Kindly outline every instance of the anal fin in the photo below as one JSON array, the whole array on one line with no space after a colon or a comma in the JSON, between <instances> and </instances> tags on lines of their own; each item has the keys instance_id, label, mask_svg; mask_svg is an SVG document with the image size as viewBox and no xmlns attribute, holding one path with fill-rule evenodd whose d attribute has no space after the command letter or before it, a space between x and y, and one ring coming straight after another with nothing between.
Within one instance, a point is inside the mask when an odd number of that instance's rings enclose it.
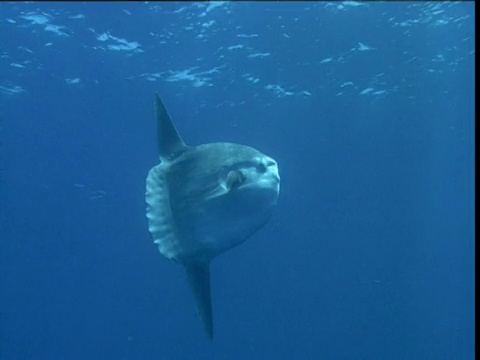
<instances>
[{"instance_id":1,"label":"anal fin","mask_svg":"<svg viewBox=\"0 0 480 360\"><path fill-rule=\"evenodd\" d=\"M189 284L193 292L195 300L197 311L204 325L208 338L213 339L213 324L212 315L211 294L209 262L190 262L185 264L184 264Z\"/></svg>"}]
</instances>

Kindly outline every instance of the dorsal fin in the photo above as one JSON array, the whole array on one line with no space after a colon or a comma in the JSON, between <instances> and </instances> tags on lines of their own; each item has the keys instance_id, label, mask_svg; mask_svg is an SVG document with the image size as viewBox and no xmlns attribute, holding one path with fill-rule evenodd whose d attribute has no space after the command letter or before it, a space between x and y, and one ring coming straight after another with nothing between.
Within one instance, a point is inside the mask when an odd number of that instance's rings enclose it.
<instances>
[{"instance_id":1,"label":"dorsal fin","mask_svg":"<svg viewBox=\"0 0 480 360\"><path fill-rule=\"evenodd\" d=\"M167 161L172 158L176 154L182 151L187 147L180 136L165 107L158 94L155 94L155 114L157 126L157 139L159 155L162 161Z\"/></svg>"}]
</instances>

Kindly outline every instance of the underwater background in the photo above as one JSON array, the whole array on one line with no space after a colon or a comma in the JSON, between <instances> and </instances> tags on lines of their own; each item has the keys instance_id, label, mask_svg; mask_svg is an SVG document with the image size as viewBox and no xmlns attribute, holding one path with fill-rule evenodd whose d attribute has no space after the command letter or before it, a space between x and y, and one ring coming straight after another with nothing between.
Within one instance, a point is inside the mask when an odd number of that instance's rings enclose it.
<instances>
[{"instance_id":1,"label":"underwater background","mask_svg":"<svg viewBox=\"0 0 480 360\"><path fill-rule=\"evenodd\" d=\"M230 2L119 2L115 3L3 2L0 11L0 359L474 359L474 83L475 39L473 2ZM154 93L159 92L187 145L227 140L252 146L277 159L282 180L279 203L269 224L242 245L215 259L211 267L215 336L212 342L204 335L182 267L163 258L149 237L145 215L145 180L148 170L158 162L153 107Z\"/></svg>"}]
</instances>

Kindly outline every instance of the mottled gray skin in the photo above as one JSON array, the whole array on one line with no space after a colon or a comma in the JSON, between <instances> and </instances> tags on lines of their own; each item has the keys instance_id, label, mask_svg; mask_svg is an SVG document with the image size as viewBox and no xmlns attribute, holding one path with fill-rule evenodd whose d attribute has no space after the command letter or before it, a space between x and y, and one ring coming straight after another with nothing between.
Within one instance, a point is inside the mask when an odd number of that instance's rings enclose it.
<instances>
[{"instance_id":1,"label":"mottled gray skin","mask_svg":"<svg viewBox=\"0 0 480 360\"><path fill-rule=\"evenodd\" d=\"M213 338L213 330L210 289L209 263L213 258L243 242L264 225L271 216L278 198L280 181L277 165L273 159L250 147L238 144L226 143L213 143L190 147L184 144L160 99L156 96L156 113L161 163L153 167L148 174L146 196L149 230L160 251L166 258L177 261L185 267L190 285L194 293L198 311L203 321L208 337Z\"/></svg>"}]
</instances>

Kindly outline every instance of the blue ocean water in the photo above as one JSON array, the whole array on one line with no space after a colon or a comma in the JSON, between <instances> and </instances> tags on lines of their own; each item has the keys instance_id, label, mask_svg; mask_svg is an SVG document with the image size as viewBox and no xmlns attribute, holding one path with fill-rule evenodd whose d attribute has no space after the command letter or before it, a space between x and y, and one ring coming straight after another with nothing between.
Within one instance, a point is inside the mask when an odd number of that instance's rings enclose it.
<instances>
[{"instance_id":1,"label":"blue ocean water","mask_svg":"<svg viewBox=\"0 0 480 360\"><path fill-rule=\"evenodd\" d=\"M0 11L0 359L474 359L474 2L233 2L1 3ZM245 243L214 260L211 267L215 340L206 339L181 267L161 256L149 237L145 215L145 180L148 170L158 162L153 113L153 94L159 92L186 143L194 145L214 141L230 141L254 146L278 160L282 182L278 206L269 224Z\"/></svg>"}]
</instances>

